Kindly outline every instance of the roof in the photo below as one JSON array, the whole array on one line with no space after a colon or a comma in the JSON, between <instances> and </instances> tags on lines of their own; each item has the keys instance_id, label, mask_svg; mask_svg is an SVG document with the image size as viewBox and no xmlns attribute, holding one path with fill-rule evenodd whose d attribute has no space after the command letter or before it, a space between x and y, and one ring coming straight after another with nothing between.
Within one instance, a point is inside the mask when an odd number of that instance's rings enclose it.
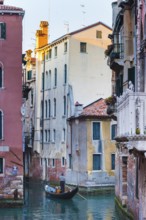
<instances>
[{"instance_id":1,"label":"roof","mask_svg":"<svg viewBox=\"0 0 146 220\"><path fill-rule=\"evenodd\" d=\"M84 107L82 112L79 117L86 116L86 117L88 116L101 117L99 118L103 117L103 118L105 117L110 118L108 114L107 113L107 106L104 99L102 99L102 98L92 103L87 106Z\"/></svg>"},{"instance_id":2,"label":"roof","mask_svg":"<svg viewBox=\"0 0 146 220\"><path fill-rule=\"evenodd\" d=\"M53 44L58 41L63 39L64 38L69 37L67 36L73 35L79 33L83 31L85 31L91 28L93 28L99 25L105 26L107 28L112 31L112 28L102 22L98 21L100 22L97 22L95 23L85 27L77 30L64 35L55 40L50 43L51 44Z\"/></svg>"},{"instance_id":3,"label":"roof","mask_svg":"<svg viewBox=\"0 0 146 220\"><path fill-rule=\"evenodd\" d=\"M0 5L0 10L6 10L11 11L9 10L18 11L23 11L23 9L18 7L5 5Z\"/></svg>"}]
</instances>

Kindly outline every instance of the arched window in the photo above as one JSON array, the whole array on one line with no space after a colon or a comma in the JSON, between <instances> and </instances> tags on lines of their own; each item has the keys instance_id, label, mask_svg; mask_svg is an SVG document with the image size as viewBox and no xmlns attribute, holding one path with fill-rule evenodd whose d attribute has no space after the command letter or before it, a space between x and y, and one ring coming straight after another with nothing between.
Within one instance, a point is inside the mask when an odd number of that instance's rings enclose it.
<instances>
[{"instance_id":1,"label":"arched window","mask_svg":"<svg viewBox=\"0 0 146 220\"><path fill-rule=\"evenodd\" d=\"M3 113L0 109L0 140L4 139L3 138Z\"/></svg>"},{"instance_id":2,"label":"arched window","mask_svg":"<svg viewBox=\"0 0 146 220\"><path fill-rule=\"evenodd\" d=\"M45 84L45 89L48 89L48 71L46 71Z\"/></svg>"},{"instance_id":3,"label":"arched window","mask_svg":"<svg viewBox=\"0 0 146 220\"><path fill-rule=\"evenodd\" d=\"M54 97L54 117L56 117L56 99Z\"/></svg>"},{"instance_id":4,"label":"arched window","mask_svg":"<svg viewBox=\"0 0 146 220\"><path fill-rule=\"evenodd\" d=\"M50 119L51 115L51 103L50 98L48 102L48 107L49 115L48 115Z\"/></svg>"},{"instance_id":5,"label":"arched window","mask_svg":"<svg viewBox=\"0 0 146 220\"><path fill-rule=\"evenodd\" d=\"M49 70L48 85L48 88L51 89L51 70Z\"/></svg>"},{"instance_id":6,"label":"arched window","mask_svg":"<svg viewBox=\"0 0 146 220\"><path fill-rule=\"evenodd\" d=\"M45 118L47 118L48 114L48 104L46 100L45 102Z\"/></svg>"},{"instance_id":7,"label":"arched window","mask_svg":"<svg viewBox=\"0 0 146 220\"><path fill-rule=\"evenodd\" d=\"M68 83L67 82L67 65L65 63L64 68L64 84Z\"/></svg>"},{"instance_id":8,"label":"arched window","mask_svg":"<svg viewBox=\"0 0 146 220\"><path fill-rule=\"evenodd\" d=\"M54 77L54 85L56 88L57 84L57 68L55 68Z\"/></svg>"}]
</instances>

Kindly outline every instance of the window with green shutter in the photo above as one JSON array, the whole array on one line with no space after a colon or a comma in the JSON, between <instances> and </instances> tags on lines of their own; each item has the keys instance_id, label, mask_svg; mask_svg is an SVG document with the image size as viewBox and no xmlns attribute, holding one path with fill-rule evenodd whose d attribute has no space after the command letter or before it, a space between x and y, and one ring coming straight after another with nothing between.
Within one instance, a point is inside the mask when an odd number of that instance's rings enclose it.
<instances>
[{"instance_id":1,"label":"window with green shutter","mask_svg":"<svg viewBox=\"0 0 146 220\"><path fill-rule=\"evenodd\" d=\"M0 88L2 88L2 68L0 66Z\"/></svg>"},{"instance_id":2,"label":"window with green shutter","mask_svg":"<svg viewBox=\"0 0 146 220\"><path fill-rule=\"evenodd\" d=\"M0 174L4 173L3 172L3 168L4 170L3 165L3 158L0 158Z\"/></svg>"},{"instance_id":3,"label":"window with green shutter","mask_svg":"<svg viewBox=\"0 0 146 220\"><path fill-rule=\"evenodd\" d=\"M111 154L111 169L114 170L115 170L115 154Z\"/></svg>"},{"instance_id":4,"label":"window with green shutter","mask_svg":"<svg viewBox=\"0 0 146 220\"><path fill-rule=\"evenodd\" d=\"M101 154L93 154L93 170L101 170Z\"/></svg>"},{"instance_id":5,"label":"window with green shutter","mask_svg":"<svg viewBox=\"0 0 146 220\"><path fill-rule=\"evenodd\" d=\"M0 39L6 39L6 23L0 23Z\"/></svg>"},{"instance_id":6,"label":"window with green shutter","mask_svg":"<svg viewBox=\"0 0 146 220\"><path fill-rule=\"evenodd\" d=\"M93 140L100 140L100 122L93 122Z\"/></svg>"}]
</instances>

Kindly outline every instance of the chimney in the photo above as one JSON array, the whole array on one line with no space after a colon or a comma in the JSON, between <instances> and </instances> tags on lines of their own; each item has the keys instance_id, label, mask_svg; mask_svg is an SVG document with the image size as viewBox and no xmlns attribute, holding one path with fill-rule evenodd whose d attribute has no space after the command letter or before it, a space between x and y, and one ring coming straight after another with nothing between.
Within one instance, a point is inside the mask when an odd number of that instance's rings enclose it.
<instances>
[{"instance_id":1,"label":"chimney","mask_svg":"<svg viewBox=\"0 0 146 220\"><path fill-rule=\"evenodd\" d=\"M80 115L83 110L83 105L81 104L77 101L75 104L75 117L78 117Z\"/></svg>"},{"instance_id":2,"label":"chimney","mask_svg":"<svg viewBox=\"0 0 146 220\"><path fill-rule=\"evenodd\" d=\"M36 31L36 48L39 48L44 46L48 44L48 26L49 26L47 21L41 21L40 24L40 29Z\"/></svg>"},{"instance_id":3,"label":"chimney","mask_svg":"<svg viewBox=\"0 0 146 220\"><path fill-rule=\"evenodd\" d=\"M5 0L0 0L0 5L3 5L4 1Z\"/></svg>"}]
</instances>

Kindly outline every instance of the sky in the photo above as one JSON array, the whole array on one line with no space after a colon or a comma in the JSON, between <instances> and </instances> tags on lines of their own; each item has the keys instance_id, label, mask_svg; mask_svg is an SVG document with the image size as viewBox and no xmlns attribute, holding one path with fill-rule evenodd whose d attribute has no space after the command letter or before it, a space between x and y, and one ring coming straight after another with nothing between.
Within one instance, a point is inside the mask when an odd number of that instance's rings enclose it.
<instances>
[{"instance_id":1,"label":"sky","mask_svg":"<svg viewBox=\"0 0 146 220\"><path fill-rule=\"evenodd\" d=\"M111 5L114 0L40 0L42 1L36 0L5 0L4 3L6 5L14 6L22 8L25 12L23 20L23 54L26 50L35 48L35 34L39 27L40 21L49 21L49 43L56 39L69 32L71 32L100 21L112 28L112 7Z\"/></svg>"}]
</instances>

